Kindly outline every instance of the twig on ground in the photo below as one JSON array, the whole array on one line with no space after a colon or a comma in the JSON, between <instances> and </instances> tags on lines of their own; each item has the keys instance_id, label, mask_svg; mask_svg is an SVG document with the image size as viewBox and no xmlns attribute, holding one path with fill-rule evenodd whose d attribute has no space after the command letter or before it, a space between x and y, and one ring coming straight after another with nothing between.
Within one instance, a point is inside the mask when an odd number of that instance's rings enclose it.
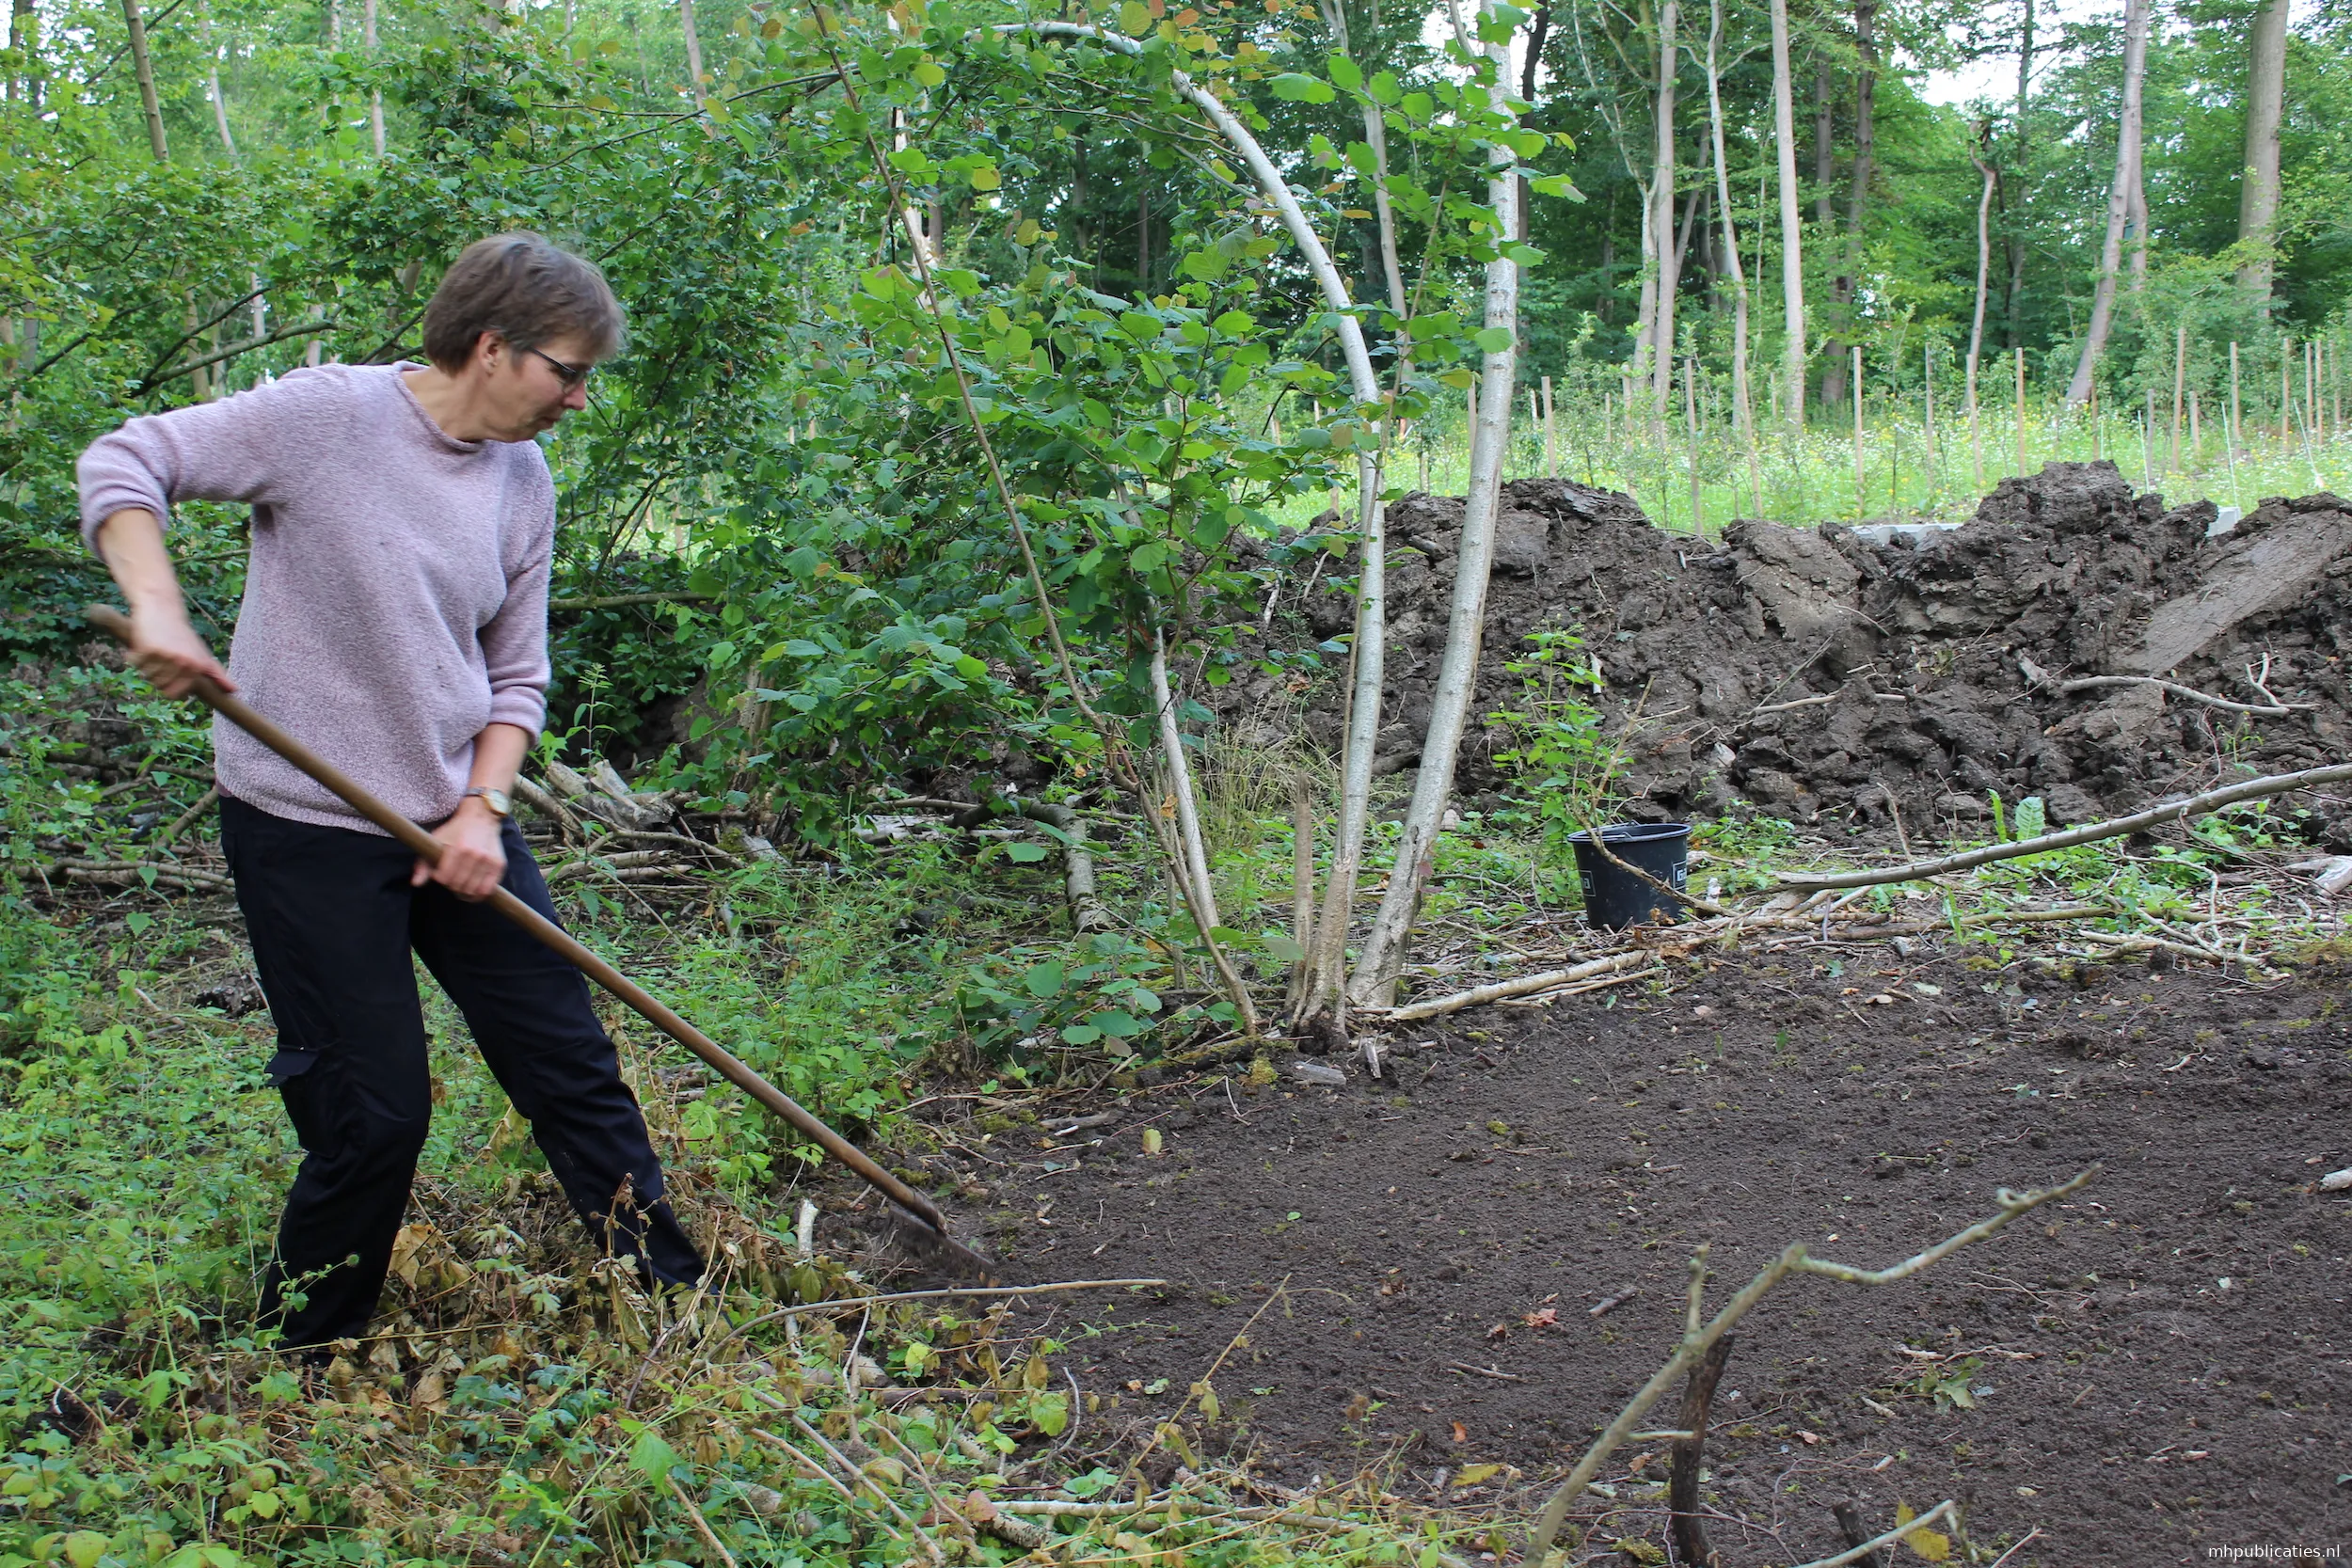
<instances>
[{"instance_id":1,"label":"twig on ground","mask_svg":"<svg viewBox=\"0 0 2352 1568\"><path fill-rule=\"evenodd\" d=\"M50 869L65 872L68 880L103 885L125 886L141 884L171 885L197 892L228 892L232 885L227 876L170 863L117 861L67 858L55 862Z\"/></svg>"},{"instance_id":2,"label":"twig on ground","mask_svg":"<svg viewBox=\"0 0 2352 1568\"><path fill-rule=\"evenodd\" d=\"M2025 840L1989 846L1928 861L1916 861L1887 869L1818 875L1797 874L1761 892L1767 895L1866 886L1923 879L2003 860L2037 854L2114 837L2214 812L2229 805L2287 794L2296 790L2352 780L2352 764L2340 764L2281 775L2270 775L2159 805L2133 815Z\"/></svg>"},{"instance_id":3,"label":"twig on ground","mask_svg":"<svg viewBox=\"0 0 2352 1568\"><path fill-rule=\"evenodd\" d=\"M2034 1540L2040 1538L2044 1532L2037 1526L2029 1533L2005 1551L1988 1568L1999 1568L2012 1557Z\"/></svg>"},{"instance_id":4,"label":"twig on ground","mask_svg":"<svg viewBox=\"0 0 2352 1568\"><path fill-rule=\"evenodd\" d=\"M1962 1247L1991 1235L2038 1206L2080 1189L2101 1169L2096 1164L2061 1185L2020 1194L2003 1188L1995 1196L2000 1212L1894 1265L1876 1272L1809 1257L1805 1243L1792 1243L1745 1285L1705 1327L1687 1328L1677 1350L1592 1444L1547 1504L1533 1531L1523 1560L1538 1563L1549 1551L1575 1499L1586 1489L1606 1456L1623 1443L1653 1403L1761 1299L1792 1274L1815 1274L1854 1284L1882 1285L1910 1276Z\"/></svg>"},{"instance_id":5,"label":"twig on ground","mask_svg":"<svg viewBox=\"0 0 2352 1568\"><path fill-rule=\"evenodd\" d=\"M2090 689L2137 686L2153 686L2169 694L2229 711L2271 717L2285 717L2296 711L2311 709L2315 705L2272 703L2267 705L2247 704L2209 694L2177 683L2150 676L2106 675L2080 677L2063 682L2057 688L2060 695L2073 695Z\"/></svg>"},{"instance_id":6,"label":"twig on ground","mask_svg":"<svg viewBox=\"0 0 2352 1568\"><path fill-rule=\"evenodd\" d=\"M1461 1373L1475 1375L1496 1380L1523 1383L1528 1380L1521 1375L1505 1372L1498 1370L1457 1361L1449 1361L1447 1365L1449 1369Z\"/></svg>"},{"instance_id":7,"label":"twig on ground","mask_svg":"<svg viewBox=\"0 0 2352 1568\"><path fill-rule=\"evenodd\" d=\"M1410 1004L1383 1012L1369 1008L1357 1009L1368 1019L1393 1024L1415 1022L1509 997L1519 996L1601 975L1649 964L1654 958L1649 952L1637 949L1600 958L1565 969L1494 983L1444 997Z\"/></svg>"},{"instance_id":8,"label":"twig on ground","mask_svg":"<svg viewBox=\"0 0 2352 1568\"><path fill-rule=\"evenodd\" d=\"M216 805L220 798L219 786L215 785L207 789L204 795L183 814L169 824L151 841L151 847L158 852L165 849L183 832L200 817L203 814Z\"/></svg>"},{"instance_id":9,"label":"twig on ground","mask_svg":"<svg viewBox=\"0 0 2352 1568\"><path fill-rule=\"evenodd\" d=\"M684 1507L696 1529L707 1544L716 1552L727 1568L738 1568L737 1560L712 1530L699 1508L677 1483L674 1476L665 1473L663 1480L674 1497Z\"/></svg>"},{"instance_id":10,"label":"twig on ground","mask_svg":"<svg viewBox=\"0 0 2352 1568\"><path fill-rule=\"evenodd\" d=\"M1798 1568L1844 1568L1873 1560L1876 1549L1904 1541L1910 1535L1949 1516L1955 1508L1954 1501L1947 1499L1920 1516L1835 1556L1802 1564Z\"/></svg>"},{"instance_id":11,"label":"twig on ground","mask_svg":"<svg viewBox=\"0 0 2352 1568\"><path fill-rule=\"evenodd\" d=\"M1062 1281L1029 1286L949 1288L834 1299L783 1307L736 1324L723 1338L741 1335L750 1329L775 1320L793 1318L805 1313L846 1310L907 1301L948 1298L1015 1297L1083 1290L1165 1286L1169 1282L1164 1278L1123 1278L1104 1280Z\"/></svg>"},{"instance_id":12,"label":"twig on ground","mask_svg":"<svg viewBox=\"0 0 2352 1568\"><path fill-rule=\"evenodd\" d=\"M1558 1000L1633 982L1646 977L1650 971L1639 970L1540 992L1533 995L1499 999L1497 1006L1537 1007L1548 1006Z\"/></svg>"}]
</instances>

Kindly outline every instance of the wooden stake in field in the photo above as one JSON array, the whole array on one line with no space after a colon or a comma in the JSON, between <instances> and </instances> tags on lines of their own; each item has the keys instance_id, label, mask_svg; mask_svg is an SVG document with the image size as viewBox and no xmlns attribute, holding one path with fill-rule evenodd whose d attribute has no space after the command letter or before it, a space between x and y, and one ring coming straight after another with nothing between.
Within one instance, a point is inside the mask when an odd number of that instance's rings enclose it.
<instances>
[{"instance_id":1,"label":"wooden stake in field","mask_svg":"<svg viewBox=\"0 0 2352 1568\"><path fill-rule=\"evenodd\" d=\"M2243 444L2243 431L2241 416L2240 353L2238 341L2232 340L2230 346L2231 386L2226 441L2231 452L2233 467L2235 451Z\"/></svg>"},{"instance_id":2,"label":"wooden stake in field","mask_svg":"<svg viewBox=\"0 0 2352 1568\"><path fill-rule=\"evenodd\" d=\"M2176 341L2169 469L2177 473L2182 468L2182 426L2185 396L2185 323L2176 325Z\"/></svg>"},{"instance_id":3,"label":"wooden stake in field","mask_svg":"<svg viewBox=\"0 0 2352 1568\"><path fill-rule=\"evenodd\" d=\"M1972 459L1974 490L1980 497L1985 491L1984 457L1979 419L1979 402L1978 392L1979 355L1972 351L1967 359L1964 388L1964 396Z\"/></svg>"},{"instance_id":4,"label":"wooden stake in field","mask_svg":"<svg viewBox=\"0 0 2352 1568\"><path fill-rule=\"evenodd\" d=\"M1940 456L1936 444L1932 372L1932 339L1923 341L1924 435L1930 475L1930 505L1933 504L1941 490Z\"/></svg>"},{"instance_id":5,"label":"wooden stake in field","mask_svg":"<svg viewBox=\"0 0 2352 1568\"><path fill-rule=\"evenodd\" d=\"M2291 341L2282 341L2281 344L2278 441L2283 447L2292 443L2293 396L2291 368L2294 346Z\"/></svg>"},{"instance_id":6,"label":"wooden stake in field","mask_svg":"<svg viewBox=\"0 0 2352 1568\"><path fill-rule=\"evenodd\" d=\"M2092 440L2092 454L2094 461L2104 458L2104 429L2101 420L2101 412L2098 385L2094 379L2090 389L2089 404Z\"/></svg>"},{"instance_id":7,"label":"wooden stake in field","mask_svg":"<svg viewBox=\"0 0 2352 1568\"><path fill-rule=\"evenodd\" d=\"M1543 471L1546 478L1557 478L1555 452L1555 408L1551 377L1547 375L1541 378L1542 398L1541 412L1541 424L1543 436Z\"/></svg>"},{"instance_id":8,"label":"wooden stake in field","mask_svg":"<svg viewBox=\"0 0 2352 1568\"><path fill-rule=\"evenodd\" d=\"M2021 347L2013 354L2016 431L2015 436L2017 474L2022 478L2028 473L2026 420L2026 381L2025 350Z\"/></svg>"},{"instance_id":9,"label":"wooden stake in field","mask_svg":"<svg viewBox=\"0 0 2352 1568\"><path fill-rule=\"evenodd\" d=\"M1858 520L1866 512L1865 452L1863 423L1863 405L1862 352L1857 344L1851 351L1851 375L1852 389L1852 438L1856 497L1855 515Z\"/></svg>"},{"instance_id":10,"label":"wooden stake in field","mask_svg":"<svg viewBox=\"0 0 2352 1568\"><path fill-rule=\"evenodd\" d=\"M1692 536L1695 538L1701 534L1703 523L1699 461L1698 425L1695 385L1696 369L1694 356L1685 356L1684 378Z\"/></svg>"}]
</instances>

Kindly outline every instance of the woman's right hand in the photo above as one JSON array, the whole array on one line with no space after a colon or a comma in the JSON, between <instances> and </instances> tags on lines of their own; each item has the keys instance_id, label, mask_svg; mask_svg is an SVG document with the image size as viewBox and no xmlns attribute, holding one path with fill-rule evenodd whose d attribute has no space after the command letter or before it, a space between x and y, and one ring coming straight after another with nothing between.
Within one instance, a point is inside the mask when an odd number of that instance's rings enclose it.
<instances>
[{"instance_id":1,"label":"woman's right hand","mask_svg":"<svg viewBox=\"0 0 2352 1568\"><path fill-rule=\"evenodd\" d=\"M97 531L96 544L131 609L130 661L167 698L187 696L199 679L210 678L222 691L236 691L236 685L190 625L157 516L146 508L127 507L109 514Z\"/></svg>"},{"instance_id":2,"label":"woman's right hand","mask_svg":"<svg viewBox=\"0 0 2352 1568\"><path fill-rule=\"evenodd\" d=\"M167 697L176 698L187 695L201 678L208 678L225 692L234 692L238 688L183 614L161 609L133 610L132 636L128 656L132 663Z\"/></svg>"}]
</instances>

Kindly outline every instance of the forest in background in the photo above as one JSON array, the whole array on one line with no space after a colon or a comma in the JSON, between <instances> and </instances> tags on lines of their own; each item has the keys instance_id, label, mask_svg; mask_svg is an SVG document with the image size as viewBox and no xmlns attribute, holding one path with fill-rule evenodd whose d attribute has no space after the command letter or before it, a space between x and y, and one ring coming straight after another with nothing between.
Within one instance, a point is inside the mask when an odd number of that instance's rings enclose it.
<instances>
[{"instance_id":1,"label":"forest in background","mask_svg":"<svg viewBox=\"0 0 2352 1568\"><path fill-rule=\"evenodd\" d=\"M380 1336L304 1380L250 1320L270 1213L296 1156L260 1070L270 1033L212 843L209 736L188 705L160 702L108 658L81 609L109 595L74 534L72 463L81 447L131 415L231 394L299 366L416 354L438 269L485 232L536 228L595 258L632 322L587 407L546 440L561 490L550 726L526 770L535 847L569 927L1004 1250L1074 1233L1076 1202L1027 1212L1021 1171L1067 1181L1079 1159L1150 1186L1218 1150L1237 1121L1365 1092L1369 1114L1406 1113L1404 1052L1445 1033L1457 1069L1501 1053L1429 1021L1490 983L1519 1003L1660 1009L1645 1050L1702 1074L1695 1019L1671 992L1747 940L1820 948L1793 1011L1776 980L1742 1071L1803 1074L1940 996L2013 1030L2118 959L2274 977L2340 949L2332 906L2274 902L2275 862L2351 844L2322 816L2236 803L2154 846L2081 843L1947 881L1939 918L1885 887L1812 894L1795 914L1709 916L1675 956L1580 926L1566 834L1627 804L1637 652L1752 651L1693 638L1660 651L1602 631L1677 568L1677 625L1739 634L1703 594L1783 547L1833 554L1829 533L1723 526L1971 514L1992 482L2054 457L2112 456L2143 488L2253 506L2268 491L2318 490L2344 450L2345 19L2333 9L2130 2L2120 15L2054 20L2023 5L1541 5L1142 1L1049 15L968 0L885 9L558 0L516 8L403 0L16 3L0 117L0 1135L20 1200L0 1211L0 1563L1006 1562L1044 1546L1090 1560L1460 1568L1510 1557L1560 1453L1528 1467L1454 1425L1434 1490L1398 1497L1392 1474L1269 1491L1243 1457L1248 1400L1274 1394L1210 1348L1183 1377L1115 1383L1073 1373L1121 1314L1165 1314L1174 1294L1024 1319L1000 1303L876 1300L857 1192L813 1151L613 1015L631 1079L716 1271L707 1299L675 1311L592 1259L519 1118L430 999L438 1109ZM1727 698L1726 741L1684 757L1734 799L1697 832L1708 898L1769 891L1799 865L1870 853L1863 779L1899 770L1831 748L1836 692L1783 693L1776 667ZM2147 741L2114 741L2148 770L2184 750L2201 787L2265 768L2323 772L2341 705L2325 641L2292 615L2244 624L2266 651L2170 672L2207 689ZM1511 712L1479 710L1504 482L1553 470L1641 499L1641 513L1579 515L1615 551L1585 626L1511 622L1521 644L1486 647ZM2076 819L1996 736L1942 771L1942 741L1895 724L1939 816L1908 831L2012 854L2041 829ZM2205 515L2061 474L2083 561L2158 556L2185 590ZM1634 1471L1544 1515L1540 1542L1662 1562L1664 1481ZM182 507L172 536L200 627L225 644L244 586L246 518L236 508ZM1954 1502L1876 1507L1867 1528L1927 1558L2032 1561L2030 1523L1982 1523L1973 1543ZM1974 1397L1976 1364L1942 1347L1870 1395L1930 1419ZM1952 646L1921 648L1880 702L1992 736L1945 692ZM2014 90L1975 106L1921 97L1922 72L1973 60L2025 65ZM2020 695L1986 637L1966 672L1993 707L2054 718L2056 681ZM2352 527L2328 500L2261 509L2258 540ZM1991 604L2012 586L1995 543L1959 560ZM1837 953L1952 952L1867 981ZM1512 1304L1497 1329L1549 1346L1560 1313ZM1402 713L1386 634L1409 622L1415 701ZM1250 738L1234 690L1271 693L1279 739ZM1569 1312L1595 1367L1628 1319ZM1436 1053L1410 1081L1426 1116L1454 1116ZM1508 734L1473 791L1456 791L1456 758ZM1788 1434L1731 1424L1708 1463ZM1526 618L1541 577L1510 578L1504 613ZM1219 1075L1145 1111L1188 1065Z\"/></svg>"}]
</instances>

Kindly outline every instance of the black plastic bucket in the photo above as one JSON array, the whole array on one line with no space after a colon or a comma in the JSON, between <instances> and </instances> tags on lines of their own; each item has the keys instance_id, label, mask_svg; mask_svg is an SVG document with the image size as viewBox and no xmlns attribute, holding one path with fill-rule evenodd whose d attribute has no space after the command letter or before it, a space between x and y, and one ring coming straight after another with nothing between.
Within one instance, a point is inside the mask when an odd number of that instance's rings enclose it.
<instances>
[{"instance_id":1,"label":"black plastic bucket","mask_svg":"<svg viewBox=\"0 0 2352 1568\"><path fill-rule=\"evenodd\" d=\"M1571 836L1588 921L1597 928L1619 929L1658 916L1669 921L1677 917L1683 903L1607 860L1592 841L1590 832L1581 831ZM1612 824L1599 830L1609 853L1678 893L1687 886L1689 823Z\"/></svg>"}]
</instances>

